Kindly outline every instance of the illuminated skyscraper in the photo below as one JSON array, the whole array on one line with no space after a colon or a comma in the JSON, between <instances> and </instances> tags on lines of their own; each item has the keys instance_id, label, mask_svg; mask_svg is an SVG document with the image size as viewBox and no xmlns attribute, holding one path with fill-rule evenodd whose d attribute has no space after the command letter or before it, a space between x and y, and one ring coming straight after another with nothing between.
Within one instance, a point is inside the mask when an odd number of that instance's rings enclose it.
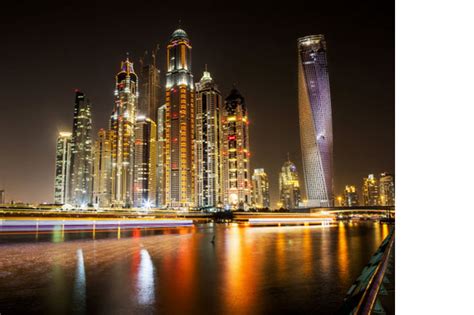
<instances>
[{"instance_id":1,"label":"illuminated skyscraper","mask_svg":"<svg viewBox=\"0 0 474 315\"><path fill-rule=\"evenodd\" d=\"M72 137L70 132L60 132L57 139L56 152L55 177L54 194L54 204L65 204L66 200L69 178L70 167L71 149L71 143Z\"/></svg>"},{"instance_id":2,"label":"illuminated skyscraper","mask_svg":"<svg viewBox=\"0 0 474 315\"><path fill-rule=\"evenodd\" d=\"M226 208L237 209L247 209L251 204L251 190L250 165L249 134L249 122L246 104L244 99L238 90L233 88L225 101L221 117L222 131L221 138L223 193L223 203Z\"/></svg>"},{"instance_id":3,"label":"illuminated skyscraper","mask_svg":"<svg viewBox=\"0 0 474 315\"><path fill-rule=\"evenodd\" d=\"M114 207L130 207L132 204L133 170L134 145L135 140L134 131L136 116L136 107L138 94L137 89L138 78L133 69L133 64L127 59L121 63L121 70L116 76L115 105L113 113L111 117L110 126L112 134L112 190L111 202Z\"/></svg>"},{"instance_id":4,"label":"illuminated skyscraper","mask_svg":"<svg viewBox=\"0 0 474 315\"><path fill-rule=\"evenodd\" d=\"M151 119L156 123L157 121L157 113L160 102L160 93L161 89L160 82L160 72L157 67L156 60L157 49L155 48L150 57L146 51L145 56L140 60L139 85L139 94L137 115L142 115Z\"/></svg>"},{"instance_id":5,"label":"illuminated skyscraper","mask_svg":"<svg viewBox=\"0 0 474 315\"><path fill-rule=\"evenodd\" d=\"M89 101L82 92L76 90L75 95L75 102L73 123L71 145L71 155L70 172L68 194L68 203L75 206L86 206L91 203L92 199L92 138L91 134L92 130L91 105Z\"/></svg>"},{"instance_id":6,"label":"illuminated skyscraper","mask_svg":"<svg viewBox=\"0 0 474 315\"><path fill-rule=\"evenodd\" d=\"M157 127L157 186L156 207L164 207L165 205L165 168L165 148L166 144L165 131L165 125L166 105L163 105L158 108Z\"/></svg>"},{"instance_id":7,"label":"illuminated skyscraper","mask_svg":"<svg viewBox=\"0 0 474 315\"><path fill-rule=\"evenodd\" d=\"M152 119L139 116L136 122L135 132L134 165L134 177L133 198L135 207L143 207L145 208L156 207L156 191L157 187L156 183L157 179L156 171L157 161L156 134L156 124Z\"/></svg>"},{"instance_id":8,"label":"illuminated skyscraper","mask_svg":"<svg viewBox=\"0 0 474 315\"><path fill-rule=\"evenodd\" d=\"M391 174L387 173L383 173L380 175L379 186L379 193L380 205L387 206L394 206L395 204L395 189L394 176Z\"/></svg>"},{"instance_id":9,"label":"illuminated skyscraper","mask_svg":"<svg viewBox=\"0 0 474 315\"><path fill-rule=\"evenodd\" d=\"M204 71L203 77L196 85L196 129L195 148L196 178L195 189L196 205L199 207L216 207L222 202L221 195L221 174L220 151L220 119L221 95L209 72Z\"/></svg>"},{"instance_id":10,"label":"illuminated skyscraper","mask_svg":"<svg viewBox=\"0 0 474 315\"><path fill-rule=\"evenodd\" d=\"M282 167L279 178L280 202L281 207L285 209L292 209L297 208L301 200L301 196L299 178L297 170L295 165L289 160L284 163Z\"/></svg>"},{"instance_id":11,"label":"illuminated skyscraper","mask_svg":"<svg viewBox=\"0 0 474 315\"><path fill-rule=\"evenodd\" d=\"M309 206L333 206L333 143L332 120L330 88L326 55L326 43L323 35L311 35L298 39L298 94L301 144L304 175L307 197Z\"/></svg>"},{"instance_id":12,"label":"illuminated skyscraper","mask_svg":"<svg viewBox=\"0 0 474 315\"><path fill-rule=\"evenodd\" d=\"M355 186L350 186L346 185L345 187L344 194L344 206L346 206L350 207L359 205L358 198L357 190L356 190Z\"/></svg>"},{"instance_id":13,"label":"illuminated skyscraper","mask_svg":"<svg viewBox=\"0 0 474 315\"><path fill-rule=\"evenodd\" d=\"M194 151L193 141L194 137L194 90L193 77L191 73L191 44L185 31L181 29L177 29L173 33L167 47L167 57L166 62L167 66L166 81L166 109L165 136L166 140L165 149L165 202L167 206L172 208L183 207L188 208L194 205L193 199L194 187Z\"/></svg>"},{"instance_id":14,"label":"illuminated skyscraper","mask_svg":"<svg viewBox=\"0 0 474 315\"><path fill-rule=\"evenodd\" d=\"M98 133L98 137L94 144L93 157L93 204L102 207L109 207L111 202L112 167L112 149L111 132L103 129L100 129Z\"/></svg>"},{"instance_id":15,"label":"illuminated skyscraper","mask_svg":"<svg viewBox=\"0 0 474 315\"><path fill-rule=\"evenodd\" d=\"M377 180L373 174L369 174L368 177L364 178L363 181L363 195L364 205L367 206L375 206L379 204L379 193Z\"/></svg>"},{"instance_id":16,"label":"illuminated skyscraper","mask_svg":"<svg viewBox=\"0 0 474 315\"><path fill-rule=\"evenodd\" d=\"M252 176L254 205L258 209L270 208L269 184L268 177L263 168L255 169L254 168L254 172Z\"/></svg>"}]
</instances>

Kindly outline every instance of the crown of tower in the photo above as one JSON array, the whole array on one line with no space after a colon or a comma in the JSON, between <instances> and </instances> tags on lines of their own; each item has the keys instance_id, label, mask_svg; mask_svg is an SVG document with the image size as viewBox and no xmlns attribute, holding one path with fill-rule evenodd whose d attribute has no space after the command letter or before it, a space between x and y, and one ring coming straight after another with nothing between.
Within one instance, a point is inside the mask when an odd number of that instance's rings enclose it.
<instances>
[{"instance_id":1,"label":"crown of tower","mask_svg":"<svg viewBox=\"0 0 474 315\"><path fill-rule=\"evenodd\" d=\"M183 29L179 28L172 33L171 39L173 40L178 39L188 39L188 35L187 34Z\"/></svg>"}]
</instances>

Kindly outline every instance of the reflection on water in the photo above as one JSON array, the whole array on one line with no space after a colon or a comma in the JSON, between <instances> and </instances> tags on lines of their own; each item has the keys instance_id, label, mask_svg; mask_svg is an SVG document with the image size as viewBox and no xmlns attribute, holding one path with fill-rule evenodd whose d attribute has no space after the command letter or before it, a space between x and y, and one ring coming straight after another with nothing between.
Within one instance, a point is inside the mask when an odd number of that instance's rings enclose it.
<instances>
[{"instance_id":1,"label":"reflection on water","mask_svg":"<svg viewBox=\"0 0 474 315\"><path fill-rule=\"evenodd\" d=\"M303 313L333 313L339 306L347 290L389 231L388 226L377 223L341 222L331 227L308 226L292 227L253 227L234 225L204 225L193 228L166 229L153 232L140 230L99 233L66 234L59 228L48 236L34 233L24 236L12 236L0 235L0 305L2 314L31 312L54 314L76 313L126 314L141 313L205 314Z\"/></svg>"}]
</instances>

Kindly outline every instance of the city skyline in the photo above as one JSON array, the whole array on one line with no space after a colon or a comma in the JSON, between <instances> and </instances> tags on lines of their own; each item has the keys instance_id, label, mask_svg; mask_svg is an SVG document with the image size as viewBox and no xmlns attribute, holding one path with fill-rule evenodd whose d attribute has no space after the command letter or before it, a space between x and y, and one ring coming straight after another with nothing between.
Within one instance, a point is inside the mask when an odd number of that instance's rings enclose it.
<instances>
[{"instance_id":1,"label":"city skyline","mask_svg":"<svg viewBox=\"0 0 474 315\"><path fill-rule=\"evenodd\" d=\"M394 173L393 152L393 111L393 100L389 100L389 104L380 104L377 92L372 95L380 107L389 112L388 117L377 115L378 110L375 105L369 106L374 100L367 98L366 103L354 102L371 118L368 123L358 119L354 129L350 128L351 124L342 112L348 112L347 116L351 116L351 108L346 100L341 102L341 81L337 50L344 46L342 41L338 41L334 33L320 31L317 26L305 27L304 31L295 31L296 36L286 36L286 40L281 42L282 49L291 51L281 66L285 69L285 63L290 63L283 75L270 84L254 84L256 79L248 77L238 70L224 72L229 69L221 66L221 60L202 56L208 54L212 47L204 47L208 41L203 40L204 33L201 25L194 26L192 20L183 19L184 27L192 39L193 46L199 45L199 49L193 49L199 61L193 60L193 74L200 76L206 62L216 82L222 89L222 94L227 96L234 81L252 108L249 112L252 156L251 168L264 168L269 174L272 206L278 201L278 173L288 151L298 169L302 171L297 112L296 84L296 53L294 46L297 37L312 34L325 33L329 46L328 59L332 92L335 157L334 166L335 170L336 192L342 191L342 187L349 183L358 183L365 174L387 172ZM52 101L46 102L58 111L54 115L57 119L49 118L47 130L54 129L54 137L38 135L39 142L46 143L42 150L37 153L40 167L50 172L31 171L32 176L25 176L21 171L17 177L12 177L3 165L0 172L0 184L6 188L7 200L13 199L25 201L52 201L52 188L54 169L54 148L58 130L70 131L71 119L71 100L56 101L76 87L85 92L93 102L94 132L94 141L98 128L105 127L103 112L110 112L112 101L110 86L99 93L87 80L80 80L80 70L78 78L71 72L65 79L83 83L72 85L70 90L58 86L54 91L49 92ZM268 55L265 63L261 65L250 61L249 53L244 53L239 62L243 68L252 67L258 71L268 69L268 65L280 65ZM141 46L150 46L157 42L164 44L171 29L176 26L176 22L163 27L151 42L141 42ZM285 91L282 102L275 102L274 84L278 85L281 80L291 83ZM101 67L94 68L93 64L87 69L90 73L107 72L108 78L105 83L110 83L110 79L113 75L109 68ZM123 47L121 51L131 51L131 60L138 62L138 49L133 43ZM158 53L158 61L162 74L165 68L161 66L165 60L163 47ZM118 51L112 55L101 58L124 59L125 54ZM374 134L380 127L381 119L384 126L384 119L388 119L383 133ZM381 139L385 152L380 152L376 145ZM393 80L393 73L384 75L388 78L387 84ZM82 56L78 54L73 58L67 58L73 63ZM20 155L13 165L19 165L22 160ZM368 66L362 78L372 72ZM262 115L262 113L271 109L273 115ZM230 50L224 48L221 53L225 56ZM8 164L8 159L2 158L2 165ZM10 125L6 122L2 127L2 131ZM368 45L364 53L370 55L369 49ZM216 42L221 42L222 38L216 38ZM261 49L266 47L261 43ZM390 98L385 96L385 102ZM6 152L19 151L15 149Z\"/></svg>"}]
</instances>

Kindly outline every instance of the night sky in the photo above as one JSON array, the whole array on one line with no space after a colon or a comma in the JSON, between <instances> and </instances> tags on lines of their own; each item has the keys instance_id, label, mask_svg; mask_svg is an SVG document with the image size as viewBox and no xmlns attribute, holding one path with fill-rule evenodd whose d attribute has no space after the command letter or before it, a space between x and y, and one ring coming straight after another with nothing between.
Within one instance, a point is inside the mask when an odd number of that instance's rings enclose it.
<instances>
[{"instance_id":1,"label":"night sky","mask_svg":"<svg viewBox=\"0 0 474 315\"><path fill-rule=\"evenodd\" d=\"M88 4L83 1L55 3L45 1L17 2L1 9L0 16L1 59L0 92L1 107L0 122L0 189L5 187L7 200L13 199L28 202L53 202L55 147L58 132L72 130L74 88L80 88L93 102L94 139L98 129L107 127L113 105L114 77L128 51L131 60L137 63L144 51L160 43L159 62L164 84L165 45L180 20L182 28L188 33L193 47L192 66L195 81L200 80L205 63L225 98L235 83L246 100L250 119L251 168L264 168L269 175L272 206L278 200L278 173L289 152L303 180L299 137L297 90L297 62L296 41L298 37L313 34L325 34L327 42L333 116L335 181L336 193L340 194L345 184L354 184L360 189L363 177L369 173L394 172L394 153L395 54L394 3L390 1L322 1L289 1L278 7L277 1L267 2L155 1L150 4L137 1Z\"/></svg>"}]
</instances>

